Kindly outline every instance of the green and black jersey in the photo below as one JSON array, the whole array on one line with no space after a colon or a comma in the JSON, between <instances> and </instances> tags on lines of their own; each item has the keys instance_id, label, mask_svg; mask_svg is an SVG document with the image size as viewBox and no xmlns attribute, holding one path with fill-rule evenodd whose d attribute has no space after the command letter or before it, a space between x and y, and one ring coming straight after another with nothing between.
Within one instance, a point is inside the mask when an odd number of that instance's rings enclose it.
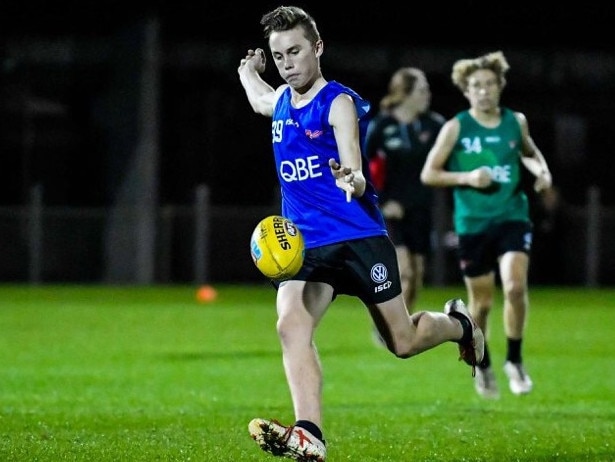
<instances>
[{"instance_id":1,"label":"green and black jersey","mask_svg":"<svg viewBox=\"0 0 615 462\"><path fill-rule=\"evenodd\" d=\"M530 221L528 199L522 188L520 154L522 137L520 126L512 110L501 107L501 123L496 127L490 128L479 124L470 114L468 110L456 114L460 127L459 136L447 162L446 168L453 172L467 172L482 166L489 167L493 182L491 186L485 189L462 186L453 188L454 204L454 217L455 231L459 234L469 234L482 232L493 224L505 221Z\"/></svg>"}]
</instances>

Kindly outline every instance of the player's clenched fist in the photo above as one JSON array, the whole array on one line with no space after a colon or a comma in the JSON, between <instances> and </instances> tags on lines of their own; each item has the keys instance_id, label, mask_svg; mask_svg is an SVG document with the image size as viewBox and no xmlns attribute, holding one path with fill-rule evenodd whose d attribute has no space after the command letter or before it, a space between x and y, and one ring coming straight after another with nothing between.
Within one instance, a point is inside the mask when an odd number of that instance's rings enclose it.
<instances>
[{"instance_id":1,"label":"player's clenched fist","mask_svg":"<svg viewBox=\"0 0 615 462\"><path fill-rule=\"evenodd\" d=\"M246 54L245 58L241 59L240 64L238 68L238 72L241 72L242 69L246 67L260 73L264 72L266 65L266 57L264 51L260 48L254 49L256 50L249 49Z\"/></svg>"}]
</instances>

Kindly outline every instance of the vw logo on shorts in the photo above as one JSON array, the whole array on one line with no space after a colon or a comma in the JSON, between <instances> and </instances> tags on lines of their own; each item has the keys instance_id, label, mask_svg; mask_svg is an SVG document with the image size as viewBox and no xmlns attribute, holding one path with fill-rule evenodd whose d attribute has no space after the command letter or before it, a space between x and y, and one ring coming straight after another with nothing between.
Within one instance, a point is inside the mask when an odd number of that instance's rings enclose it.
<instances>
[{"instance_id":1,"label":"vw logo on shorts","mask_svg":"<svg viewBox=\"0 0 615 462\"><path fill-rule=\"evenodd\" d=\"M388 275L388 271L385 265L381 263L377 263L371 268L370 273L371 279L376 283L381 283L387 280Z\"/></svg>"}]
</instances>

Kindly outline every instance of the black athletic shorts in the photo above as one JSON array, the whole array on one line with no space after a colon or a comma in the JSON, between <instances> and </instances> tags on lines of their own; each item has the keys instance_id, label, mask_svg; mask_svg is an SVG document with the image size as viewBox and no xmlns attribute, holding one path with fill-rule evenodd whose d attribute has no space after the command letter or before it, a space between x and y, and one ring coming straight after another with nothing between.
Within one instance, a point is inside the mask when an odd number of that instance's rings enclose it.
<instances>
[{"instance_id":1,"label":"black athletic shorts","mask_svg":"<svg viewBox=\"0 0 615 462\"><path fill-rule=\"evenodd\" d=\"M297 275L291 279L328 283L334 288L334 298L340 294L357 296L366 304L380 303L390 300L401 293L401 285L395 248L388 236L378 236L367 238L357 239L306 250L303 266ZM276 287L280 284L274 283Z\"/></svg>"},{"instance_id":2,"label":"black athletic shorts","mask_svg":"<svg viewBox=\"0 0 615 462\"><path fill-rule=\"evenodd\" d=\"M493 225L482 233L459 235L458 255L460 268L463 275L469 277L476 277L497 270L498 258L505 253L511 251L520 251L529 254L531 250L533 234L531 223L520 221L507 221Z\"/></svg>"},{"instance_id":3,"label":"black athletic shorts","mask_svg":"<svg viewBox=\"0 0 615 462\"><path fill-rule=\"evenodd\" d=\"M405 210L403 219L387 219L386 222L390 237L395 246L405 245L411 252L426 255L430 254L431 248L431 235L432 223L431 210L420 208L410 208Z\"/></svg>"}]
</instances>

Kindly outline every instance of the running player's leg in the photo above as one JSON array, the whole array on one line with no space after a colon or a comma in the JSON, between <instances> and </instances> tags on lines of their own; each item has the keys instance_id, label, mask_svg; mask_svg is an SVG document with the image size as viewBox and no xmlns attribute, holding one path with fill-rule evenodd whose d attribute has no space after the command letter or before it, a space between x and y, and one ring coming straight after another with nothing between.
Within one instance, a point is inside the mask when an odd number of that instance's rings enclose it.
<instances>
[{"instance_id":1,"label":"running player's leg","mask_svg":"<svg viewBox=\"0 0 615 462\"><path fill-rule=\"evenodd\" d=\"M527 281L529 261L528 255L523 252L507 252L500 258L500 271L502 278L502 285L504 296L504 329L507 340L507 355L504 370L509 380L509 387L512 393L517 395L529 393L533 387L533 382L523 366L522 349L522 341L527 319L527 314L529 307L529 299Z\"/></svg>"},{"instance_id":2,"label":"running player's leg","mask_svg":"<svg viewBox=\"0 0 615 462\"><path fill-rule=\"evenodd\" d=\"M464 280L468 296L468 307L470 312L485 335L485 347L483 360L479 363L474 382L476 392L484 398L493 399L499 398L499 390L494 372L493 372L488 344L489 334L489 315L492 309L494 301L495 285L495 273L492 271L487 274L475 277L464 276Z\"/></svg>"}]
</instances>

